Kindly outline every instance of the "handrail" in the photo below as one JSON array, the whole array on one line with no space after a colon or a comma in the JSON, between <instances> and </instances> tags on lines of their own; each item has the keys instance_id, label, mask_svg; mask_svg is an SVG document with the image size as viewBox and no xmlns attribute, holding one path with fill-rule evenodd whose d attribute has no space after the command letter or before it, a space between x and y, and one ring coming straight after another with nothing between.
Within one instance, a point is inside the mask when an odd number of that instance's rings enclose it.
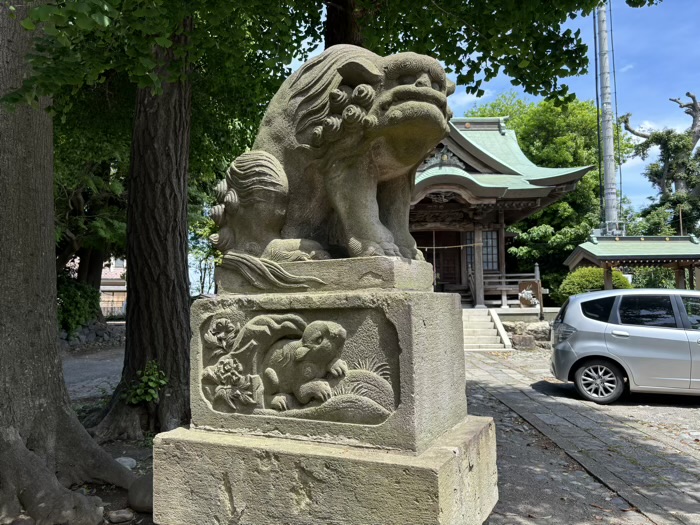
<instances>
[{"instance_id":1,"label":"handrail","mask_svg":"<svg viewBox=\"0 0 700 525\"><path fill-rule=\"evenodd\" d=\"M473 300L476 300L475 293L476 295L476 288L475 279L473 271L469 268L467 275L467 279L471 295Z\"/></svg>"},{"instance_id":2,"label":"handrail","mask_svg":"<svg viewBox=\"0 0 700 525\"><path fill-rule=\"evenodd\" d=\"M512 344L511 340L500 319L497 313L494 309L488 309L489 313L499 336L506 349L512 349Z\"/></svg>"}]
</instances>

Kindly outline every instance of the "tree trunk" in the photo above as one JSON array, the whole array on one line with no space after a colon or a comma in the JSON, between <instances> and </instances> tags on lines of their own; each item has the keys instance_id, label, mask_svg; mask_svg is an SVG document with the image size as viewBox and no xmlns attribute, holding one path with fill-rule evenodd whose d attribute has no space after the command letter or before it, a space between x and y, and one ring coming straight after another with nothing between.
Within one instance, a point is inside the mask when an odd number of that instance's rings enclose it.
<instances>
[{"instance_id":1,"label":"tree trunk","mask_svg":"<svg viewBox=\"0 0 700 525\"><path fill-rule=\"evenodd\" d=\"M77 276L77 280L94 288L99 291L101 287L101 276L104 265L104 253L102 250L90 248L81 248L77 253L79 259L79 263ZM105 318L100 307L96 313L96 320L102 323L105 323Z\"/></svg>"},{"instance_id":2,"label":"tree trunk","mask_svg":"<svg viewBox=\"0 0 700 525\"><path fill-rule=\"evenodd\" d=\"M188 79L164 83L162 95L154 95L149 89L138 89L132 141L131 165L128 183L127 228L127 251L128 271L127 288L126 351L122 378L105 417L94 430L96 438L101 441L119 438L139 439L144 429L168 430L189 422L189 302L187 201L191 103L191 86ZM120 395L138 378L137 371L143 371L148 361L156 361L169 382L160 394L158 409L154 414L158 421L147 421L154 416L142 407L133 408L124 404ZM157 49L158 59L164 59L173 69L178 65L173 51L186 43L186 36L191 29L191 21L186 21L182 36L173 37L174 43L170 49Z\"/></svg>"},{"instance_id":3,"label":"tree trunk","mask_svg":"<svg viewBox=\"0 0 700 525\"><path fill-rule=\"evenodd\" d=\"M325 26L325 49L337 44L350 44L363 47L363 42L361 33L357 18L355 0L326 0L326 6L327 12Z\"/></svg>"},{"instance_id":4,"label":"tree trunk","mask_svg":"<svg viewBox=\"0 0 700 525\"><path fill-rule=\"evenodd\" d=\"M0 194L3 202L0 208L0 245L4 250L0 259L0 404L0 523L10 523L22 510L32 516L38 525L68 524L73 525L93 525L102 522L102 505L98 498L90 498L66 489L72 484L96 480L127 487L133 475L98 447L79 423L69 404L56 343L56 288L53 192L52 122L45 111L21 106L12 111L0 105ZM6 5L0 6L0 97L17 88L28 73L28 66L24 58L32 44L32 34L22 29L18 23L37 2L20 5L13 1L17 9L17 18L10 18Z\"/></svg>"},{"instance_id":5,"label":"tree trunk","mask_svg":"<svg viewBox=\"0 0 700 525\"><path fill-rule=\"evenodd\" d=\"M82 248L77 252L80 259L78 270L77 280L93 287L99 290L101 285L101 276L105 258L103 251L91 248Z\"/></svg>"}]
</instances>

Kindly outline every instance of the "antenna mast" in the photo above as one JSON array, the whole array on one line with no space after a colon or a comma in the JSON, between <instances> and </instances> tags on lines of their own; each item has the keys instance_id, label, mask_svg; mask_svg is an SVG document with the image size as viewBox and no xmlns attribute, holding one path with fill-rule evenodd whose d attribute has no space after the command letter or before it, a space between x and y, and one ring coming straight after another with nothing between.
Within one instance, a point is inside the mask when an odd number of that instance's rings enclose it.
<instances>
[{"instance_id":1,"label":"antenna mast","mask_svg":"<svg viewBox=\"0 0 700 525\"><path fill-rule=\"evenodd\" d=\"M625 234L620 227L618 211L619 210L614 153L614 132L612 100L610 77L610 66L608 36L606 4L597 7L598 35L598 47L600 70L600 95L602 106L602 121L604 188L605 215L604 234L609 235L620 235Z\"/></svg>"}]
</instances>

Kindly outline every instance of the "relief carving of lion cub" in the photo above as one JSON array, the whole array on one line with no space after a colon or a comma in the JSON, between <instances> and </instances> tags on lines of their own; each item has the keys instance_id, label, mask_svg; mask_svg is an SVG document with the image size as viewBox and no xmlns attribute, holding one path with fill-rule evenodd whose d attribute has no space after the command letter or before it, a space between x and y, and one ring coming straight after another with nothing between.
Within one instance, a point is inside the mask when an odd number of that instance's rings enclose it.
<instances>
[{"instance_id":1,"label":"relief carving of lion cub","mask_svg":"<svg viewBox=\"0 0 700 525\"><path fill-rule=\"evenodd\" d=\"M283 339L272 345L265 355L262 364L266 406L283 412L293 405L292 395L300 404L304 405L315 399L322 402L330 398L332 394L330 384L323 378L345 376L348 370L347 364L340 357L346 338L346 331L338 323L322 321L314 321L305 328L301 339L292 341Z\"/></svg>"}]
</instances>

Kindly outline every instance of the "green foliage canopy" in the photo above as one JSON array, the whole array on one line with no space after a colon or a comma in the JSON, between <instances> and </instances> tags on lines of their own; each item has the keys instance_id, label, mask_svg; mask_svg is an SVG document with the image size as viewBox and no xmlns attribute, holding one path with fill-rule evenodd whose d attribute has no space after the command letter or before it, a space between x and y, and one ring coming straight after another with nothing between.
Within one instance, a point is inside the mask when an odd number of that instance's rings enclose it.
<instances>
[{"instance_id":1,"label":"green foliage canopy","mask_svg":"<svg viewBox=\"0 0 700 525\"><path fill-rule=\"evenodd\" d=\"M196 69L188 67L200 63L204 57L217 56L216 68L207 72L226 78L227 85L246 84L246 92L237 102L249 101L265 91L263 79L279 77L294 57L316 46L321 40L323 3L305 0L231 2L227 0L61 0L35 8L22 24L30 30L41 24L47 34L30 60L35 74L18 95L32 102L39 95L59 93L61 86L70 85L76 88L102 82L107 71L125 71L136 85L159 91L162 76L176 80ZM581 74L588 66L587 49L578 30L562 29L567 20L590 14L602 0L486 0L471 2L460 0L417 0L408 9L405 3L356 0L351 15L361 28L364 46L382 54L406 50L435 55L458 74L458 83L465 85L470 93L482 94L481 84L504 72L528 93L555 97L564 101L574 99L560 79ZM154 48L172 48L175 35L187 35L187 44L176 49L176 55L186 67L165 71ZM633 7L656 4L661 0L626 0Z\"/></svg>"},{"instance_id":2,"label":"green foliage canopy","mask_svg":"<svg viewBox=\"0 0 700 525\"><path fill-rule=\"evenodd\" d=\"M101 84L82 88L72 98L74 105L55 121L54 150L54 185L58 266L62 267L80 248L95 249L105 254L123 254L125 250L126 224L125 210L126 206L125 191L128 169L133 109L134 88L123 75L112 75Z\"/></svg>"}]
</instances>

